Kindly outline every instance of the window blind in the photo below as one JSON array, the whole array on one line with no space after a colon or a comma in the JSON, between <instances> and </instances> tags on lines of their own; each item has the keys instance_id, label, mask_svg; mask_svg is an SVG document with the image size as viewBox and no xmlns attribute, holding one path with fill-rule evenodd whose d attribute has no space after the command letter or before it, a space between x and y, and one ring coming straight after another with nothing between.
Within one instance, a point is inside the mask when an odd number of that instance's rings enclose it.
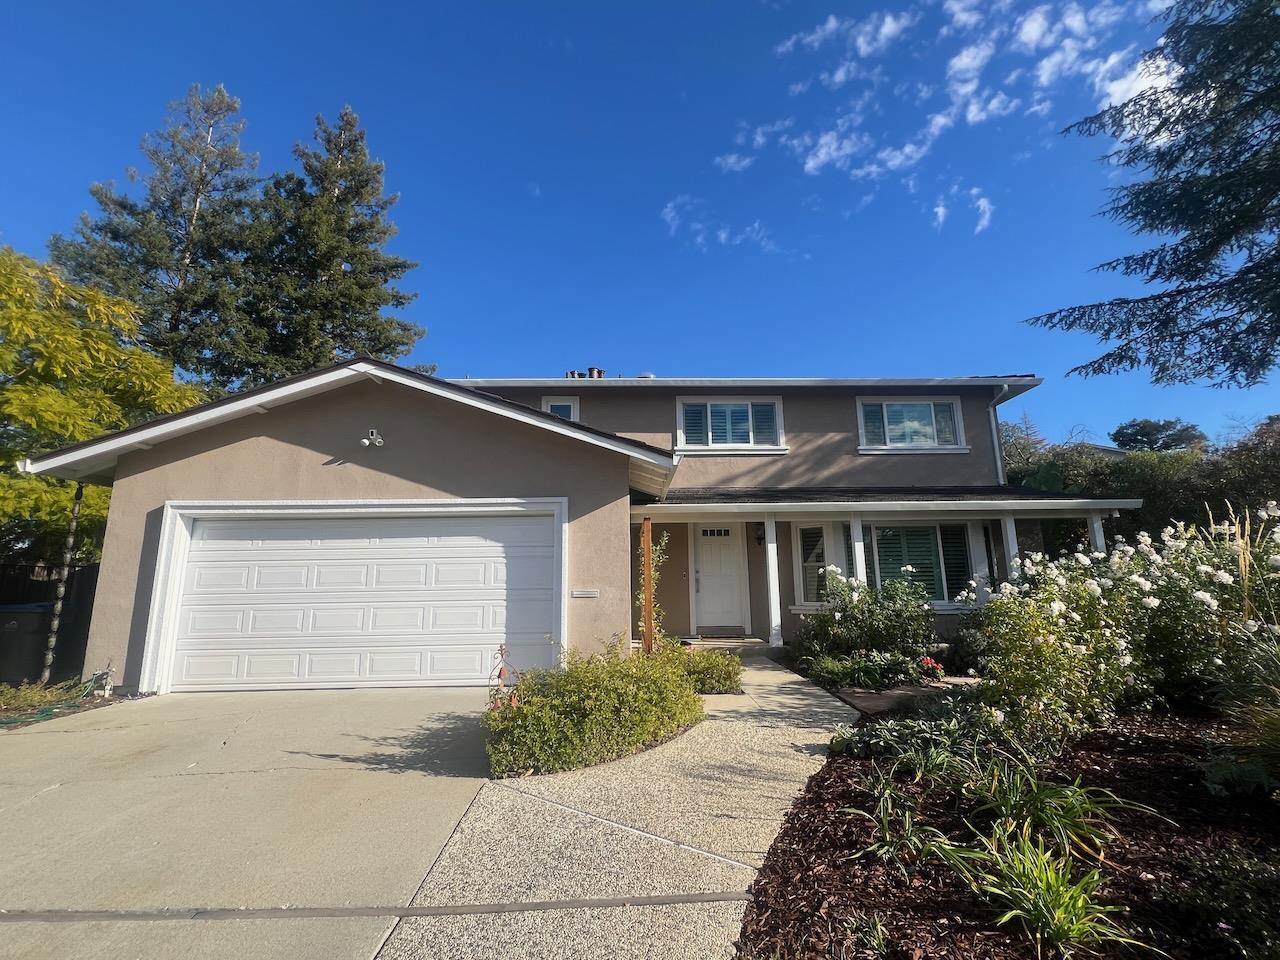
<instances>
[{"instance_id":1,"label":"window blind","mask_svg":"<svg viewBox=\"0 0 1280 960\"><path fill-rule=\"evenodd\" d=\"M965 589L972 575L971 570L967 532L964 525L941 525L939 529L946 586L946 593L944 599L952 600Z\"/></svg>"},{"instance_id":2,"label":"window blind","mask_svg":"<svg viewBox=\"0 0 1280 960\"><path fill-rule=\"evenodd\" d=\"M945 590L938 553L937 527L886 527L877 529L876 544L879 583L884 583L891 580L905 580L922 585L932 600L945 600Z\"/></svg>"},{"instance_id":3,"label":"window blind","mask_svg":"<svg viewBox=\"0 0 1280 960\"><path fill-rule=\"evenodd\" d=\"M753 436L753 442L757 445L777 445L779 441L777 423L776 406L773 402L767 403L752 403L751 408L751 413Z\"/></svg>"},{"instance_id":4,"label":"window blind","mask_svg":"<svg viewBox=\"0 0 1280 960\"><path fill-rule=\"evenodd\" d=\"M707 406L703 404L684 404L683 409L683 423L684 443L688 445L707 445L708 439Z\"/></svg>"},{"instance_id":5,"label":"window blind","mask_svg":"<svg viewBox=\"0 0 1280 960\"><path fill-rule=\"evenodd\" d=\"M884 416L884 404L870 403L863 405L863 432L862 441L865 446L886 446L886 436Z\"/></svg>"}]
</instances>

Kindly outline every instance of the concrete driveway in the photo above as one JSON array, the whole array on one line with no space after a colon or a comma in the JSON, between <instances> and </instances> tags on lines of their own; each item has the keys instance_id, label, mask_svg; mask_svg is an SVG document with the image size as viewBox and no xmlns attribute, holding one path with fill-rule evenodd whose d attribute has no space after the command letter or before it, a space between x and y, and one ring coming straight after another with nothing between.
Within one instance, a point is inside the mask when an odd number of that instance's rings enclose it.
<instances>
[{"instance_id":1,"label":"concrete driveway","mask_svg":"<svg viewBox=\"0 0 1280 960\"><path fill-rule=\"evenodd\" d=\"M478 791L487 771L479 717L487 697L483 688L177 694L114 705L0 735L0 910L151 910L177 908L341 907L409 903ZM368 959L376 952L394 921L378 916L312 916L294 919L7 922L0 925L5 955L29 958L262 958L283 956Z\"/></svg>"}]
</instances>

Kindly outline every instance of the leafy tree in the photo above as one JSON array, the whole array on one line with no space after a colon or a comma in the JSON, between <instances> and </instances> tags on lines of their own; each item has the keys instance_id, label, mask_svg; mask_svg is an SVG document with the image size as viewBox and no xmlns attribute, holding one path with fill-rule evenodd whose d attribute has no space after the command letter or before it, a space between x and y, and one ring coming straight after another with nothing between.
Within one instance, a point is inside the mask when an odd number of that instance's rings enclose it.
<instances>
[{"instance_id":1,"label":"leafy tree","mask_svg":"<svg viewBox=\"0 0 1280 960\"><path fill-rule=\"evenodd\" d=\"M1048 445L1045 439L1028 415L1024 413L1023 417L1018 422L1001 422L999 426L1000 439L1006 475L1010 479L1016 476L1020 480L1028 472L1034 469L1035 463L1043 451Z\"/></svg>"},{"instance_id":2,"label":"leafy tree","mask_svg":"<svg viewBox=\"0 0 1280 960\"><path fill-rule=\"evenodd\" d=\"M1108 159L1141 177L1115 188L1105 213L1134 230L1161 238L1153 248L1105 262L1100 268L1139 278L1158 289L1150 293L1057 310L1029 321L1053 329L1088 332L1113 345L1101 356L1074 369L1075 374L1093 375L1146 367L1156 384L1206 380L1218 385L1253 385L1261 382L1280 356L1280 21L1273 0L1175 0L1161 42L1143 57L1150 86L1125 102L1112 105L1068 129L1081 134L1111 136L1119 143Z\"/></svg>"},{"instance_id":3,"label":"leafy tree","mask_svg":"<svg viewBox=\"0 0 1280 960\"><path fill-rule=\"evenodd\" d=\"M0 552L11 560L57 562L71 515L75 484L17 472L17 461L157 415L181 410L201 400L201 393L194 386L174 382L172 366L140 346L138 312L128 303L89 287L70 284L55 269L5 248L0 249ZM81 514L81 559L91 559L99 549L107 511L108 491L94 486L86 491Z\"/></svg>"},{"instance_id":4,"label":"leafy tree","mask_svg":"<svg viewBox=\"0 0 1280 960\"><path fill-rule=\"evenodd\" d=\"M241 311L254 319L244 335L252 356L228 355L216 371L218 381L254 385L323 366L362 352L390 360L405 355L425 331L383 310L406 307L415 297L393 285L417 264L384 251L396 229L386 216L399 197L384 195L384 164L371 159L356 113L346 106L333 126L318 116L314 147L299 145L294 150L302 171L270 176L254 211L244 269Z\"/></svg>"},{"instance_id":5,"label":"leafy tree","mask_svg":"<svg viewBox=\"0 0 1280 960\"><path fill-rule=\"evenodd\" d=\"M199 379L226 387L228 379L213 377L212 367L225 368L224 356L243 345L235 330L242 323L234 291L243 218L254 191L256 159L242 151L240 141L244 123L238 118L240 102L220 86L206 92L194 84L184 99L171 105L168 127L144 138L141 149L151 168L144 175L130 174L143 188L136 198L107 184L95 184L89 189L100 210L95 218L84 213L73 237L54 236L49 243L52 259L72 280L127 300L137 305L141 344Z\"/></svg>"},{"instance_id":6,"label":"leafy tree","mask_svg":"<svg viewBox=\"0 0 1280 960\"><path fill-rule=\"evenodd\" d=\"M1118 448L1129 451L1167 451L1193 448L1205 444L1208 438L1199 428L1180 419L1155 420L1142 418L1129 420L1117 426L1109 435Z\"/></svg>"}]
</instances>

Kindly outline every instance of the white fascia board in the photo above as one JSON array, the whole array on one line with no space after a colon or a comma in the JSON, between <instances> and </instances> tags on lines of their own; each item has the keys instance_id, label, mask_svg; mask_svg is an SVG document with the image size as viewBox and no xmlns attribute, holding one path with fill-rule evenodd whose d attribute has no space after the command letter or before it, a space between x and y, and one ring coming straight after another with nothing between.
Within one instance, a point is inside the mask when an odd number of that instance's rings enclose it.
<instances>
[{"instance_id":1,"label":"white fascia board","mask_svg":"<svg viewBox=\"0 0 1280 960\"><path fill-rule=\"evenodd\" d=\"M328 391L356 379L370 378L379 383L391 381L616 452L667 471L674 471L674 456L637 447L583 430L568 422L552 422L533 411L525 412L485 397L465 388L439 385L399 371L365 363L355 363L221 404L123 434L110 435L78 449L21 462L19 468L22 472L45 474L70 471L87 474L113 463L118 456L131 450L148 448L162 441L277 406L292 400Z\"/></svg>"},{"instance_id":2,"label":"white fascia board","mask_svg":"<svg viewBox=\"0 0 1280 960\"><path fill-rule=\"evenodd\" d=\"M654 388L705 387L709 388L846 387L868 388L883 387L954 387L1009 386L1009 396L1024 392L1043 383L1041 377L908 378L655 378L616 377L591 379L539 378L457 378L447 381L465 388L565 388L568 384L575 390L580 388L595 389L609 387L641 387Z\"/></svg>"},{"instance_id":3,"label":"white fascia board","mask_svg":"<svg viewBox=\"0 0 1280 960\"><path fill-rule=\"evenodd\" d=\"M267 391L205 409L123 434L108 435L96 442L77 449L24 461L20 469L33 474L51 473L60 469L81 466L88 470L104 461L109 462L123 453L136 449L145 449L165 440L250 414L281 403L324 392L364 375L353 367L343 367L329 371Z\"/></svg>"},{"instance_id":4,"label":"white fascia board","mask_svg":"<svg viewBox=\"0 0 1280 960\"><path fill-rule=\"evenodd\" d=\"M948 512L981 513L1042 513L1047 515L1140 508L1143 501L1139 499L1080 499L1064 500L870 501L681 504L659 503L632 507L632 516L692 516L710 514L776 513L781 514L847 513L854 511L869 515L880 513L925 513Z\"/></svg>"}]
</instances>

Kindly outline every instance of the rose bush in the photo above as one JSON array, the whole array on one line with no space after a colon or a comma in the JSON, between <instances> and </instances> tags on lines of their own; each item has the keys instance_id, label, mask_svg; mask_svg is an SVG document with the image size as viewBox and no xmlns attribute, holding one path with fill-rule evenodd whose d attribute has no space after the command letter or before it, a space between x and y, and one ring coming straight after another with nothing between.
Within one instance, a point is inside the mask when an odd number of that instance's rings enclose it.
<instances>
[{"instance_id":1,"label":"rose bush","mask_svg":"<svg viewBox=\"0 0 1280 960\"><path fill-rule=\"evenodd\" d=\"M960 598L972 604L963 628L984 640L982 696L1010 712L1012 722L1046 736L1064 736L1077 727L1105 723L1118 708L1157 700L1174 701L1203 697L1225 677L1244 670L1260 640L1279 636L1277 594L1280 589L1280 510L1273 501L1261 510L1201 529L1179 525L1165 529L1158 539L1140 533L1133 545L1119 539L1111 553L1077 551L1053 560L1036 553L1023 559L1012 577L979 606L976 588Z\"/></svg>"}]
</instances>

